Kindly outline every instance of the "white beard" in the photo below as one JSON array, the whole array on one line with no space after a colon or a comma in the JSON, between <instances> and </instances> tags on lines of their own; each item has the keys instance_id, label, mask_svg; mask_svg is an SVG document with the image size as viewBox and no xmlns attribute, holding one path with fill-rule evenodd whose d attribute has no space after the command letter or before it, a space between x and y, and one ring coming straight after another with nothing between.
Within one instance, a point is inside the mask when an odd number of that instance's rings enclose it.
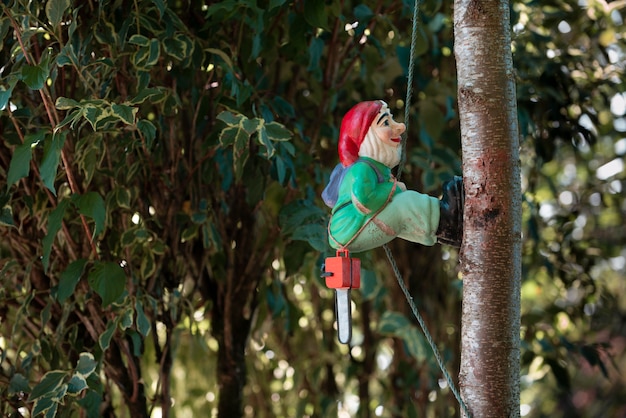
<instances>
[{"instance_id":1,"label":"white beard","mask_svg":"<svg viewBox=\"0 0 626 418\"><path fill-rule=\"evenodd\" d=\"M401 146L391 146L385 143L376 136L372 129L369 129L360 147L358 155L362 157L367 157L382 163L387 167L392 168L398 165L401 159Z\"/></svg>"}]
</instances>

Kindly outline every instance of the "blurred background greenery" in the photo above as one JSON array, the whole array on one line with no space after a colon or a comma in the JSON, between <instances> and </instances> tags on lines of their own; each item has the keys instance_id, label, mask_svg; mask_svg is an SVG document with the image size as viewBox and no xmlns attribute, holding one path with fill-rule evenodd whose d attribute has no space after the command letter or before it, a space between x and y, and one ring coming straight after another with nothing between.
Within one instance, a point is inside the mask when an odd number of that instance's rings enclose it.
<instances>
[{"instance_id":1,"label":"blurred background greenery","mask_svg":"<svg viewBox=\"0 0 626 418\"><path fill-rule=\"evenodd\" d=\"M411 188L437 195L443 180L461 172L451 0L425 0L421 6L413 103L404 104L413 1L348 1L279 0L200 2L165 0L51 0L47 2L3 1L0 19L0 204L0 412L7 416L195 417L200 416L300 417L327 416L435 417L458 416L458 407L404 301L382 250L363 253L363 289L353 292L354 335L351 347L336 343L333 296L319 277L322 259L330 253L324 233L328 213L319 196L337 159L336 144L341 117L358 100L385 99L399 120L410 105L407 160L402 179ZM625 184L626 122L624 1L527 0L510 4L522 150L524 244L523 248L521 416L528 417L626 417L624 275L626 271ZM462 279L456 269L458 254L448 247L423 247L398 240L390 245L411 291L454 376L458 370Z\"/></svg>"}]
</instances>

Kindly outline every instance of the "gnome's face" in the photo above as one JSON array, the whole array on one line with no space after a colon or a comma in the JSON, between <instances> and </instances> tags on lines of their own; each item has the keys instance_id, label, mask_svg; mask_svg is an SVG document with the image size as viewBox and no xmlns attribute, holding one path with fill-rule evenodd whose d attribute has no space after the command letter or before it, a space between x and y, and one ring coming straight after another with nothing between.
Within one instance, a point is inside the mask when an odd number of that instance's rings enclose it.
<instances>
[{"instance_id":1,"label":"gnome's face","mask_svg":"<svg viewBox=\"0 0 626 418\"><path fill-rule=\"evenodd\" d=\"M359 150L359 156L368 157L380 162L391 168L395 167L400 162L401 156L401 139L400 137L406 128L404 123L399 123L394 120L392 115L388 108L387 104L383 102L383 105L378 114L374 119Z\"/></svg>"}]
</instances>

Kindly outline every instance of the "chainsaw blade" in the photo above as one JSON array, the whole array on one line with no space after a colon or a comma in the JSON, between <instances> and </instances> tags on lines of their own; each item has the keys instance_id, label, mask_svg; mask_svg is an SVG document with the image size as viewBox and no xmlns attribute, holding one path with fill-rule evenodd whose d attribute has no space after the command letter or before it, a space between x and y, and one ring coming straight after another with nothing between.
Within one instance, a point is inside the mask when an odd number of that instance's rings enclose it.
<instances>
[{"instance_id":1,"label":"chainsaw blade","mask_svg":"<svg viewBox=\"0 0 626 418\"><path fill-rule=\"evenodd\" d=\"M351 308L350 289L336 289L335 296L338 339L340 343L347 344L350 342L352 334Z\"/></svg>"}]
</instances>

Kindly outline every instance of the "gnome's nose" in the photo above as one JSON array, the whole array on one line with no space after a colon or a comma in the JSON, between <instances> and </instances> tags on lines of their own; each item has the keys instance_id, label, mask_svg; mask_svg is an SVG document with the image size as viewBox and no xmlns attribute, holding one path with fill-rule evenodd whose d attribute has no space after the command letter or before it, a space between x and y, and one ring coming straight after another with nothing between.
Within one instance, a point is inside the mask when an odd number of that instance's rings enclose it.
<instances>
[{"instance_id":1,"label":"gnome's nose","mask_svg":"<svg viewBox=\"0 0 626 418\"><path fill-rule=\"evenodd\" d=\"M394 132L397 136L401 135L405 132L406 128L406 127L404 123L401 123L395 122L395 125L393 126Z\"/></svg>"}]
</instances>

